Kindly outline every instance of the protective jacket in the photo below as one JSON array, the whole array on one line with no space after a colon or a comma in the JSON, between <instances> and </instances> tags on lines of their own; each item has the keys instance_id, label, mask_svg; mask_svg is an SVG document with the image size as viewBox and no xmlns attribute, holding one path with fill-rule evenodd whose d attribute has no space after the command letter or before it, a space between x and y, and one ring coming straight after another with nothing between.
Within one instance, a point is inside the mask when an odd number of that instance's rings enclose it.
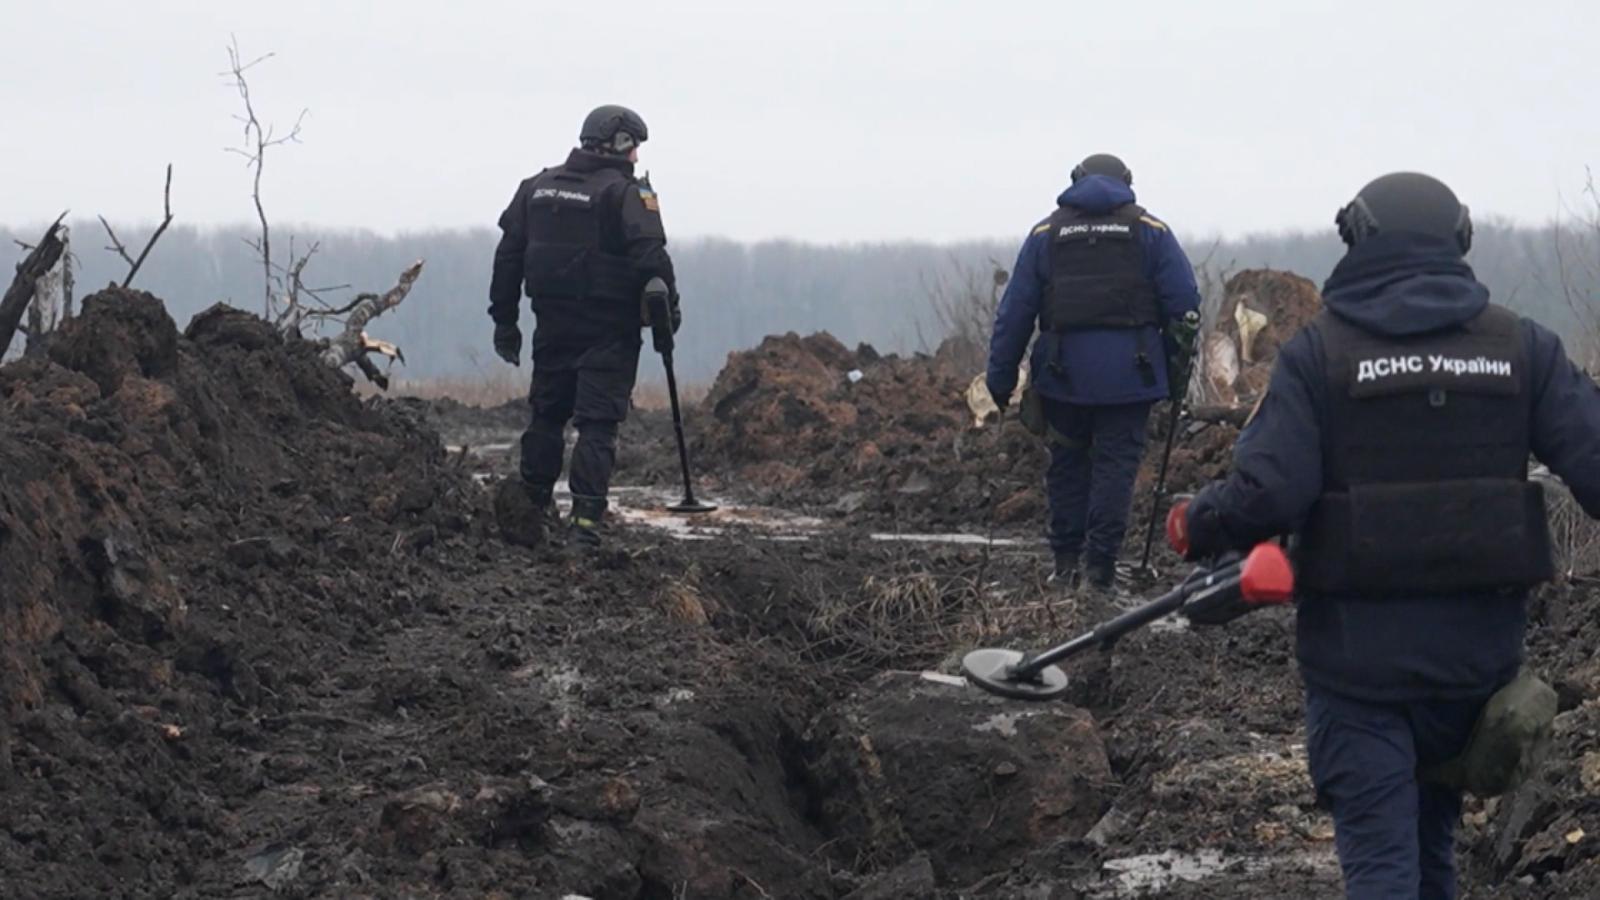
<instances>
[{"instance_id":1,"label":"protective jacket","mask_svg":"<svg viewBox=\"0 0 1600 900\"><path fill-rule=\"evenodd\" d=\"M1146 272L1145 251L1137 236L1142 222L1154 222L1138 204L1130 202L1103 213L1063 205L1047 219L1050 266L1047 295L1040 317L1040 329L1056 333L1089 328L1135 328L1161 325L1164 319L1157 290Z\"/></svg>"},{"instance_id":2,"label":"protective jacket","mask_svg":"<svg viewBox=\"0 0 1600 900\"><path fill-rule=\"evenodd\" d=\"M1302 593L1296 615L1297 655L1306 683L1359 699L1383 703L1483 697L1511 679L1521 666L1526 616L1524 585L1546 571L1546 555L1532 518L1528 489L1522 483L1527 450L1561 479L1587 514L1600 517L1600 388L1568 359L1557 336L1536 323L1496 310L1454 243L1399 233L1363 240L1339 264L1322 292L1328 315L1282 345L1264 400L1239 436L1229 477L1203 490L1189 506L1189 537L1196 556L1243 548L1282 534L1297 533ZM1348 552L1358 554L1354 582L1340 587L1337 570ZM1450 588L1444 560L1463 567L1472 584ZM1465 561L1469 546L1496 559L1492 576L1486 563ZM1508 548L1486 548L1482 528L1498 531ZM1385 568L1406 570L1384 585L1377 581ZM1369 534L1382 535L1383 547L1361 546ZM1427 584L1407 582L1418 572L1440 580ZM1342 493L1344 511L1329 511ZM1525 552L1520 562L1498 555Z\"/></svg>"},{"instance_id":3,"label":"protective jacket","mask_svg":"<svg viewBox=\"0 0 1600 900\"><path fill-rule=\"evenodd\" d=\"M1322 434L1323 490L1304 525L1297 550L1299 581L1303 589L1332 593L1439 593L1529 586L1554 576L1550 541L1541 487L1527 481L1533 388L1518 316L1492 304L1460 326L1404 337L1375 334L1326 311L1312 323L1322 345L1325 400Z\"/></svg>"},{"instance_id":4,"label":"protective jacket","mask_svg":"<svg viewBox=\"0 0 1600 900\"><path fill-rule=\"evenodd\" d=\"M502 238L496 252L490 292L490 316L498 323L515 323L524 287L539 320L534 345L553 340L581 344L607 340L641 327L640 297L644 283L655 275L676 286L656 197L647 180L635 178L632 163L621 157L575 149L563 165L550 168L523 182L500 219Z\"/></svg>"},{"instance_id":5,"label":"protective jacket","mask_svg":"<svg viewBox=\"0 0 1600 900\"><path fill-rule=\"evenodd\" d=\"M1101 406L1151 402L1168 396L1166 349L1159 325L1198 308L1200 300L1191 265L1168 226L1136 205L1132 188L1119 179L1090 174L1059 194L1057 210L1033 228L1021 249L998 310L990 346L987 380L992 395L1007 400L1016 388L1019 364L1033 342L1031 380L1042 397L1064 403Z\"/></svg>"}]
</instances>

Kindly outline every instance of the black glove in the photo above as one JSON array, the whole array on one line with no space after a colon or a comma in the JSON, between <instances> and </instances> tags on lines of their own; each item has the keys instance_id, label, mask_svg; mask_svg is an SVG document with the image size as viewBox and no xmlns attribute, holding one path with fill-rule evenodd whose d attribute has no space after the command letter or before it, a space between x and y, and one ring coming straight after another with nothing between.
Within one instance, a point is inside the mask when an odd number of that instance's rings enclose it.
<instances>
[{"instance_id":1,"label":"black glove","mask_svg":"<svg viewBox=\"0 0 1600 900\"><path fill-rule=\"evenodd\" d=\"M520 361L523 339L520 329L516 323L496 323L492 342L497 355L510 364L520 367Z\"/></svg>"},{"instance_id":2,"label":"black glove","mask_svg":"<svg viewBox=\"0 0 1600 900\"><path fill-rule=\"evenodd\" d=\"M679 301L679 295L674 291L671 300L670 309L671 329L675 336L681 327L683 318Z\"/></svg>"},{"instance_id":3,"label":"black glove","mask_svg":"<svg viewBox=\"0 0 1600 900\"><path fill-rule=\"evenodd\" d=\"M994 386L986 381L985 386L1000 412L1005 412L1009 405L1011 400L1011 391L1007 391L1003 394L997 393L994 388Z\"/></svg>"}]
</instances>

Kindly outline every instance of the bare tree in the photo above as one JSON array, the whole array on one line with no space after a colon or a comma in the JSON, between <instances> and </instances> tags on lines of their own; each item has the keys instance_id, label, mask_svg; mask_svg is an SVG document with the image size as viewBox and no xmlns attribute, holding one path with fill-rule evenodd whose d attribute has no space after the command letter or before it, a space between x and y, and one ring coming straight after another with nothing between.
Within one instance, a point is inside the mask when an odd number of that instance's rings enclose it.
<instances>
[{"instance_id":1,"label":"bare tree","mask_svg":"<svg viewBox=\"0 0 1600 900\"><path fill-rule=\"evenodd\" d=\"M954 343L956 361L963 369L980 367L984 364L990 334L993 328L1002 294L1011 274L997 261L989 258L989 272L952 258L948 269L930 280L925 274L922 279L940 335L940 342L949 341ZM926 347L929 342L923 336L922 342Z\"/></svg>"},{"instance_id":2,"label":"bare tree","mask_svg":"<svg viewBox=\"0 0 1600 900\"><path fill-rule=\"evenodd\" d=\"M245 62L235 37L227 49L230 66L224 77L230 78L242 101L245 113L234 117L243 125L243 146L225 149L244 158L253 175L252 197L261 230L259 239L248 242L256 251L262 263L264 299L263 316L269 320L274 319L274 263L272 257L270 227L264 208L261 189L266 150L288 143L298 143L303 123L309 110L302 109L289 133L279 136L271 123L263 125L256 112L246 75L251 69L274 56L271 52ZM297 262L292 259L283 271L294 271Z\"/></svg>"},{"instance_id":3,"label":"bare tree","mask_svg":"<svg viewBox=\"0 0 1600 900\"><path fill-rule=\"evenodd\" d=\"M164 218L149 238L136 259L130 255L104 216L98 217L111 242L107 250L118 254L130 267L128 273L121 284L123 288L129 287L133 279L140 269L154 246L173 221L170 199L170 192L172 180L172 167L169 162L166 169L166 177L164 191Z\"/></svg>"},{"instance_id":4,"label":"bare tree","mask_svg":"<svg viewBox=\"0 0 1600 900\"><path fill-rule=\"evenodd\" d=\"M1568 211L1574 223L1568 228L1559 218L1556 224L1554 249L1560 281L1560 293L1575 317L1581 332L1581 344L1575 349L1582 363L1591 372L1600 371L1600 193L1591 170L1587 174L1586 184L1582 193L1584 205L1582 209Z\"/></svg>"}]
</instances>

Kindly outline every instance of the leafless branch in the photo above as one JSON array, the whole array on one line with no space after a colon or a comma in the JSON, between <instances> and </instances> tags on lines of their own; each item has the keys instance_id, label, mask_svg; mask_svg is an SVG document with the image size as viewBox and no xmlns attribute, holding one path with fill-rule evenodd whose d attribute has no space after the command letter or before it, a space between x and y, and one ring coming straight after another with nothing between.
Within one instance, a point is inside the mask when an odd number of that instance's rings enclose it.
<instances>
[{"instance_id":1,"label":"leafless branch","mask_svg":"<svg viewBox=\"0 0 1600 900\"><path fill-rule=\"evenodd\" d=\"M166 169L166 176L164 190L164 216L162 221L146 243L137 260L133 261L131 269L122 283L122 287L127 288L141 267L156 243L173 221L173 217L170 201L170 193L172 181L172 166L169 162Z\"/></svg>"},{"instance_id":2,"label":"leafless branch","mask_svg":"<svg viewBox=\"0 0 1600 900\"><path fill-rule=\"evenodd\" d=\"M128 265L132 266L134 261L103 215L98 217L111 242L111 246L105 247L107 251L117 253Z\"/></svg>"},{"instance_id":3,"label":"leafless branch","mask_svg":"<svg viewBox=\"0 0 1600 900\"><path fill-rule=\"evenodd\" d=\"M227 49L230 67L224 77L230 78L244 106L244 115L235 118L243 124L243 148L225 148L243 157L253 171L252 198L261 228L261 237L255 247L262 261L264 300L264 317L272 320L274 282L270 228L261 193L265 154L268 148L298 141L308 110L302 109L289 133L277 138L271 125L263 126L255 111L246 72L275 55L268 53L245 62L235 36Z\"/></svg>"},{"instance_id":4,"label":"leafless branch","mask_svg":"<svg viewBox=\"0 0 1600 900\"><path fill-rule=\"evenodd\" d=\"M110 252L116 252L130 267L128 273L121 284L123 288L129 287L133 279L144 263L154 246L170 225L174 218L171 210L170 193L172 178L172 164L167 165L164 192L164 215L162 221L147 241L137 258L132 257L103 215L98 217L112 244L104 249Z\"/></svg>"}]
</instances>

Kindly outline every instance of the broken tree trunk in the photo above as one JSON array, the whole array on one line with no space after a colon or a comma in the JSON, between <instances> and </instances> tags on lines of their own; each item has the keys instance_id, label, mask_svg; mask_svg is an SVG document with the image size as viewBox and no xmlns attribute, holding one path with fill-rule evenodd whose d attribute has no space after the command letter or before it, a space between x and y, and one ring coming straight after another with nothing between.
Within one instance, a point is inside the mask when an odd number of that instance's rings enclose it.
<instances>
[{"instance_id":1,"label":"broken tree trunk","mask_svg":"<svg viewBox=\"0 0 1600 900\"><path fill-rule=\"evenodd\" d=\"M375 368L365 354L375 351L392 358L402 358L398 349L391 344L369 338L364 331L365 325L378 316L397 306L403 301L422 270L424 262L420 259L402 272L395 286L381 296L369 294L363 296L354 304L345 320L343 332L331 339L323 355L324 361L335 368L356 362L370 379Z\"/></svg>"},{"instance_id":2,"label":"broken tree trunk","mask_svg":"<svg viewBox=\"0 0 1600 900\"><path fill-rule=\"evenodd\" d=\"M62 227L60 217L49 228L41 240L18 265L15 277L0 303L0 358L5 355L35 294L38 280L55 267L63 252L64 247L59 233Z\"/></svg>"}]
</instances>

